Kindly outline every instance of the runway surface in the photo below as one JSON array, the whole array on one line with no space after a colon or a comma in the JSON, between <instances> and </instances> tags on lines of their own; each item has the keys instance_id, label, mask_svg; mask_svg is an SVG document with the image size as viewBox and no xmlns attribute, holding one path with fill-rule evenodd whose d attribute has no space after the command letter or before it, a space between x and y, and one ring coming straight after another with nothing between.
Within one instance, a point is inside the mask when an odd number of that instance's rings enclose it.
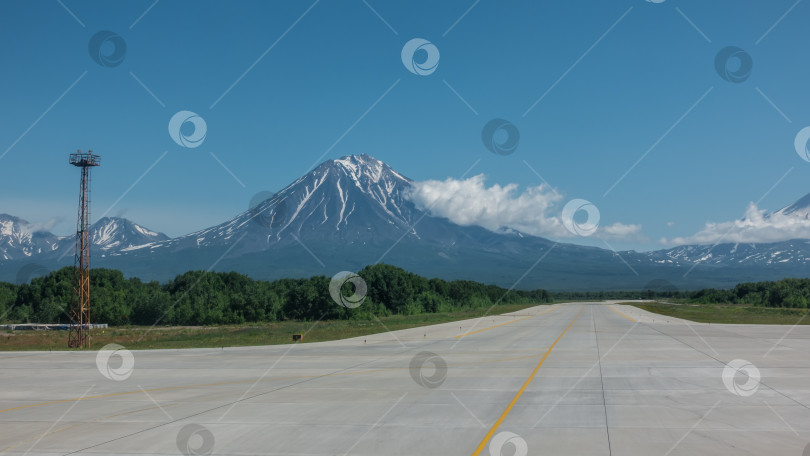
<instances>
[{"instance_id":1,"label":"runway surface","mask_svg":"<svg viewBox=\"0 0 810 456\"><path fill-rule=\"evenodd\" d=\"M810 327L697 324L671 319L614 303L573 303L531 308L516 313L333 342L264 347L118 352L106 360L95 352L8 352L0 354L0 453L14 455L184 455L514 455L802 455L810 440Z\"/></svg>"}]
</instances>

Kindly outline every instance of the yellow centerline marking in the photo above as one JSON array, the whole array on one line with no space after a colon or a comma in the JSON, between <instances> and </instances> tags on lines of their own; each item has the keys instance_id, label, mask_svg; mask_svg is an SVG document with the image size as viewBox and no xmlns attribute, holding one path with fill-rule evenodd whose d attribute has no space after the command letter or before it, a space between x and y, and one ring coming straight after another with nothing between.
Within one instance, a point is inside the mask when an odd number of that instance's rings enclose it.
<instances>
[{"instance_id":1,"label":"yellow centerline marking","mask_svg":"<svg viewBox=\"0 0 810 456\"><path fill-rule=\"evenodd\" d=\"M167 391L172 390L232 385L251 383L255 382L255 379L204 384L182 385L141 390L88 396L24 405L0 410L0 413L29 408L48 405L102 398L136 394L146 392ZM395 367L393 368L385 368L365 370L350 372L340 372L318 375L276 377L269 377L262 380L267 382L274 381L312 379L324 377L345 376L358 375L408 370L410 367ZM453 364L448 367L459 366L468 366L503 362L535 358L540 354L533 354L516 357L495 360L479 361Z\"/></svg>"},{"instance_id":2,"label":"yellow centerline marking","mask_svg":"<svg viewBox=\"0 0 810 456\"><path fill-rule=\"evenodd\" d=\"M500 327L531 318L548 313L556 309L558 307L554 307L539 314L526 317L500 324L478 330L456 336L454 338L459 338L478 333L492 329ZM485 316L481 318L486 318Z\"/></svg>"},{"instance_id":3,"label":"yellow centerline marking","mask_svg":"<svg viewBox=\"0 0 810 456\"><path fill-rule=\"evenodd\" d=\"M556 345L579 317L584 309L584 304L571 322L566 328L558 337L545 353L540 361L531 374L501 415L481 442L475 451L471 456L478 456L493 436L496 431L511 411L528 386L533 380L540 368L544 363L548 356Z\"/></svg>"},{"instance_id":4,"label":"yellow centerline marking","mask_svg":"<svg viewBox=\"0 0 810 456\"><path fill-rule=\"evenodd\" d=\"M79 398L74 398L24 405L0 410L1 413L41 406L58 404L78 401L137 394L144 392L142 390L104 394ZM256 382L252 379L250 380L244 380L223 382L204 384L184 385L146 389L145 392L153 392L175 390L179 389L200 388L242 384ZM323 375L299 376L276 378L267 378L266 381L279 380L291 380L323 377L365 374L407 369L409 368L390 368L386 369L377 369L365 371L347 372L342 372ZM455 337L460 337L491 329L534 317L530 316L473 332L460 336ZM535 357L540 355L532 355L524 357L513 358L510 360L515 360ZM535 316L546 314L554 310L559 307L552 307L552 308ZM499 361L488 361L482 363L495 362Z\"/></svg>"},{"instance_id":5,"label":"yellow centerline marking","mask_svg":"<svg viewBox=\"0 0 810 456\"><path fill-rule=\"evenodd\" d=\"M610 305L608 305L609 308L618 314L634 322L636 322L638 321L634 319L615 309Z\"/></svg>"}]
</instances>

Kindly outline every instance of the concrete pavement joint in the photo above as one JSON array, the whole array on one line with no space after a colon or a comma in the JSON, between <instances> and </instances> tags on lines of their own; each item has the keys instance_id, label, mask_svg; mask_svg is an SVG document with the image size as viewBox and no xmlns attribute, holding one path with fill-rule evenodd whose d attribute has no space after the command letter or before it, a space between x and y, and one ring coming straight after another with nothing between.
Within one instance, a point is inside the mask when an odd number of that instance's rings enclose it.
<instances>
[{"instance_id":1,"label":"concrete pavement joint","mask_svg":"<svg viewBox=\"0 0 810 456\"><path fill-rule=\"evenodd\" d=\"M520 389L490 430L473 453L472 456L477 456L481 453L502 423L511 411L514 406L520 398L528 386L532 381L552 350L579 317L584 309L584 305L582 305L579 312L565 329L558 337L545 353L543 357Z\"/></svg>"}]
</instances>

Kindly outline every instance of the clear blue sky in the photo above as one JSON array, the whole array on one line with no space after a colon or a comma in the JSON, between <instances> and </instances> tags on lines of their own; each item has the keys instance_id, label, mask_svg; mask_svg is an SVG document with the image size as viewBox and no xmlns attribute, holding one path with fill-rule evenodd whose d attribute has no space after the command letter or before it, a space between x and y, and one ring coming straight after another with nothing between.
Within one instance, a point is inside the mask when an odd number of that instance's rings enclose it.
<instances>
[{"instance_id":1,"label":"clear blue sky","mask_svg":"<svg viewBox=\"0 0 810 456\"><path fill-rule=\"evenodd\" d=\"M415 180L457 178L480 158L471 174L486 173L488 184L534 186L542 183L523 160L568 198L584 198L599 206L603 223L641 224L647 240L615 242L617 248L658 249L658 238L692 235L707 221L728 221L742 216L749 201L758 201L789 169L794 168L761 200L760 208L777 209L810 192L810 163L801 160L792 147L795 134L810 123L810 61L805 54L810 3L800 3L779 21L796 1L606 1L555 2L482 0L405 2L379 1L238 1L24 1L0 1L0 155L0 210L37 223L60 217L53 231L65 235L74 228L79 172L66 164L70 151L91 148L103 156L103 166L93 172L93 219L108 209L163 153L168 152L110 212L171 235L180 235L224 221L247 208L250 197L262 190L277 191L308 170L317 159L367 152ZM441 51L438 69L428 77L409 73L400 61L401 48L412 38L427 38ZM521 132L517 152L506 156L491 154L481 143L481 128L494 117L511 120ZM200 148L181 148L167 133L169 118L184 109L204 117L209 132ZM729 44L749 52L754 68L745 83L726 82L714 69L715 54ZM89 55L87 42L100 30L114 31L127 43L124 61L116 67L99 66ZM668 135L605 197L605 192L672 127ZM345 133L387 91L370 112ZM671 127L705 95L677 126ZM523 116L546 91L546 96Z\"/></svg>"}]
</instances>

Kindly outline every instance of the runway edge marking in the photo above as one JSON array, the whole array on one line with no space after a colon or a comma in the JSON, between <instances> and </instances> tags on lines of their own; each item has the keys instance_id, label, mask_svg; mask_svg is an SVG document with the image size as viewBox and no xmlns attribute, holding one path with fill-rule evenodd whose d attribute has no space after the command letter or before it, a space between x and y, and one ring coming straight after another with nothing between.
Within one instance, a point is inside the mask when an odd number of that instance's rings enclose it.
<instances>
[{"instance_id":1,"label":"runway edge marking","mask_svg":"<svg viewBox=\"0 0 810 456\"><path fill-rule=\"evenodd\" d=\"M608 304L607 306L616 313L634 322L637 322L637 320L632 318L625 314L619 311L618 311L610 305Z\"/></svg>"}]
</instances>

